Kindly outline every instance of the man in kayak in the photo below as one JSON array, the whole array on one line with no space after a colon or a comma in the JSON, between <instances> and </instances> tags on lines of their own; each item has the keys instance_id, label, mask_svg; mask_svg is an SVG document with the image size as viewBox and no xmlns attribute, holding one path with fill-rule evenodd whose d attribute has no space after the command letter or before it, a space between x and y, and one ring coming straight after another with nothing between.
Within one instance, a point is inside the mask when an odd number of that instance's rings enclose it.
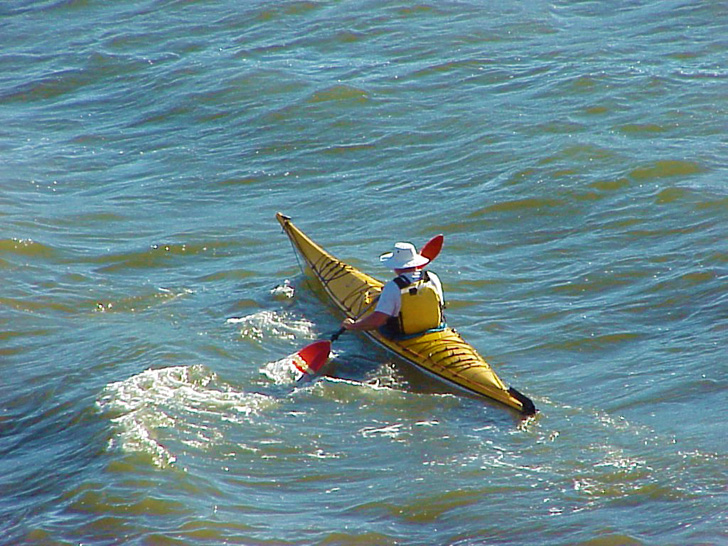
<instances>
[{"instance_id":1,"label":"man in kayak","mask_svg":"<svg viewBox=\"0 0 728 546\"><path fill-rule=\"evenodd\" d=\"M427 258L418 253L411 243L397 242L392 252L380 256L380 262L394 270L396 277L384 285L374 312L357 320L347 318L342 323L342 327L348 330L368 330L379 329L382 334L391 338L418 335L430 330L444 327L444 319L442 311L445 302L440 279L433 273L421 269L430 262Z\"/></svg>"}]
</instances>

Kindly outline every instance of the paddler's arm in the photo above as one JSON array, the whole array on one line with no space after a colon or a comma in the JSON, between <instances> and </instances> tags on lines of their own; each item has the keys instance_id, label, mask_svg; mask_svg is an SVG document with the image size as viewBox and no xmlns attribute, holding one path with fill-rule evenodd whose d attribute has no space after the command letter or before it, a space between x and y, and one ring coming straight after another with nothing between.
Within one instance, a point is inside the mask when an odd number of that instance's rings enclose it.
<instances>
[{"instance_id":1,"label":"paddler's arm","mask_svg":"<svg viewBox=\"0 0 728 546\"><path fill-rule=\"evenodd\" d=\"M374 311L373 313L361 319L357 320L347 318L342 323L342 327L348 330L369 330L376 329L384 325L390 317L388 314L378 311Z\"/></svg>"}]
</instances>

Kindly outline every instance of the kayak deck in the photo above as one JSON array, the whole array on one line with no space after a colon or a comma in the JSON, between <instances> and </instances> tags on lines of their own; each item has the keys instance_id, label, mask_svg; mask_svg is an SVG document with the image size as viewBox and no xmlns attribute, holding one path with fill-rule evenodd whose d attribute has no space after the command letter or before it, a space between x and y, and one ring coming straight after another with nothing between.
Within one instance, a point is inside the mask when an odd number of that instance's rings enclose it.
<instances>
[{"instance_id":1,"label":"kayak deck","mask_svg":"<svg viewBox=\"0 0 728 546\"><path fill-rule=\"evenodd\" d=\"M452 328L447 328L406 339L390 339L375 330L363 332L371 340L415 366L463 389L498 401L526 415L532 415L537 411L532 401L526 396L504 384L486 361ZM294 225L289 217L279 213L275 216L296 249L331 300L347 317L354 318L373 312L375 302L383 287L383 282L339 260L314 242Z\"/></svg>"}]
</instances>

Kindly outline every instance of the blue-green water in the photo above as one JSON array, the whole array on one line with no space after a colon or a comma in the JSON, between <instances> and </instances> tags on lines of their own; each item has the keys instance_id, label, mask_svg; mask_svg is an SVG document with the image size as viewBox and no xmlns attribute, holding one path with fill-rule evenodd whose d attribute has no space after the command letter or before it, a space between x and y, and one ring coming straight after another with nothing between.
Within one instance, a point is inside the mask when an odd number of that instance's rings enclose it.
<instances>
[{"instance_id":1,"label":"blue-green water","mask_svg":"<svg viewBox=\"0 0 728 546\"><path fill-rule=\"evenodd\" d=\"M0 4L0 460L0 541L4 544L476 545L495 544L728 544L728 454L725 423L728 320L728 144L728 8L723 1L610 2L180 1L10 0ZM440 232L447 242L435 265L449 297L448 319L490 362L503 379L532 397L542 413L525 424L507 408L452 392L353 335L342 337L323 379L293 389L281 359L335 329L341 319L307 281L273 215L280 209L334 254L383 279L376 257L398 239L421 243Z\"/></svg>"}]
</instances>

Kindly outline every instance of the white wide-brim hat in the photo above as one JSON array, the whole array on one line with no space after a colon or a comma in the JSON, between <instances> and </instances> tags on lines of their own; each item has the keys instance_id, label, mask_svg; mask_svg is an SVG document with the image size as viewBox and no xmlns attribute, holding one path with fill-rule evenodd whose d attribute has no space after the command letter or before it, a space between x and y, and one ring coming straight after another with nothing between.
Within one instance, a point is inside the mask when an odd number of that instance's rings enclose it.
<instances>
[{"instance_id":1,"label":"white wide-brim hat","mask_svg":"<svg viewBox=\"0 0 728 546\"><path fill-rule=\"evenodd\" d=\"M392 269L406 269L419 267L427 264L430 260L419 254L411 243L399 242L395 244L393 252L387 253L380 256L380 262Z\"/></svg>"}]
</instances>

